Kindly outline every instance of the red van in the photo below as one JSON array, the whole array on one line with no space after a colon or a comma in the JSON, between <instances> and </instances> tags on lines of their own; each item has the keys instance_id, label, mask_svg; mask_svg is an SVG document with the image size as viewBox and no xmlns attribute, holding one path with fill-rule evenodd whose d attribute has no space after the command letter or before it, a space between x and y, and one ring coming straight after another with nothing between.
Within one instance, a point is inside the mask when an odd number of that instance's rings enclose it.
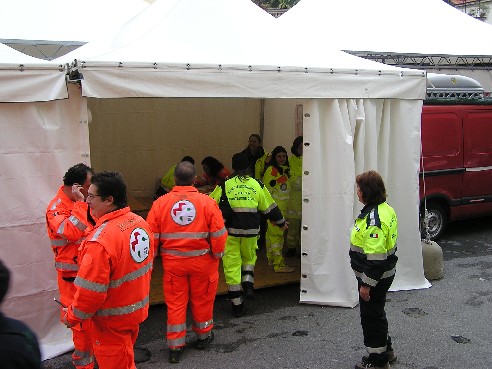
<instances>
[{"instance_id":1,"label":"red van","mask_svg":"<svg viewBox=\"0 0 492 369\"><path fill-rule=\"evenodd\" d=\"M439 92L442 96L432 96L434 91L431 86L428 90L428 96L423 106L421 126L422 154L420 172L420 191L422 236L435 240L441 236L449 222L460 219L492 214L492 101L489 106L483 96L483 90L480 86L482 96L464 96L443 96L443 91ZM445 76L449 79L454 78L464 82L468 79L479 85L475 80L460 76ZM456 92L458 82L454 82L454 93ZM440 74L439 79L444 78ZM427 208L427 216L424 215Z\"/></svg>"}]
</instances>

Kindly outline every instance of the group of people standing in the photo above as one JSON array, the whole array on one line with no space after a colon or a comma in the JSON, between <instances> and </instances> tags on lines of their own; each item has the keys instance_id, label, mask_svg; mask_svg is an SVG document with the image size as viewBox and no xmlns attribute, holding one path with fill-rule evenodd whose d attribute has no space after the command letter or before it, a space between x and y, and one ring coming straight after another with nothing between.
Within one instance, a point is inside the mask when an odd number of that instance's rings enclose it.
<instances>
[{"instance_id":1,"label":"group of people standing","mask_svg":"<svg viewBox=\"0 0 492 369\"><path fill-rule=\"evenodd\" d=\"M279 145L269 154L264 152L259 135L251 135L247 149L234 155L232 159L233 172L208 195L199 192L196 186L196 171L192 158L186 157L173 168L173 184L168 193L155 199L146 220L130 211L127 202L126 185L118 172L95 172L85 164L78 164L67 170L57 194L48 206L46 216L48 233L55 257L61 306L61 321L72 330L75 349L72 358L77 369L92 369L96 358L100 369L135 368L133 347L138 334L139 324L148 317L150 281L154 258L158 253L162 257L164 294L167 307L167 339L170 363L179 363L185 346L187 309L189 304L192 317L192 328L197 336L196 349L206 349L214 339L213 307L219 279L218 266L222 260L233 315L238 318L244 314L244 297L254 298L254 272L262 216L267 219L266 246L268 259L276 272L290 272L294 270L285 264L282 254L285 230L291 231L287 234L287 255L295 255L300 242L302 167L302 136L294 140L289 158L285 149ZM350 256L360 289L361 315L365 343L370 354L357 368L378 368L396 357L391 346L384 309L384 298L394 276L397 225L395 213L385 202L386 196L384 185L378 176L357 178L359 199L366 205L354 226ZM225 196L233 214L225 220L218 205Z\"/></svg>"}]
</instances>

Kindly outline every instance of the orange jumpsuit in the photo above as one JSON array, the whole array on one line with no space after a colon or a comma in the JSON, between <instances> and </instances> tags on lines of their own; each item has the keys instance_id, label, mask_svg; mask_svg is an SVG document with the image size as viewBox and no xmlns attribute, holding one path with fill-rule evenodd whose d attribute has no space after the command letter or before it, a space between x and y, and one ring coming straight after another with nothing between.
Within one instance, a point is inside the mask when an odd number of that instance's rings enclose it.
<instances>
[{"instance_id":1,"label":"orange jumpsuit","mask_svg":"<svg viewBox=\"0 0 492 369\"><path fill-rule=\"evenodd\" d=\"M213 307L218 285L218 269L219 261L224 251L227 234L221 213L216 202L208 196L200 193L193 186L175 186L171 192L161 197L154 202L147 219L156 239L160 241L164 273L163 280L165 301L168 309L167 338L169 348L179 348L185 346L186 326L186 313L188 302L190 303L193 323L193 329L199 339L205 339L210 335L213 327Z\"/></svg>"},{"instance_id":2,"label":"orange jumpsuit","mask_svg":"<svg viewBox=\"0 0 492 369\"><path fill-rule=\"evenodd\" d=\"M144 321L148 315L150 283L153 260L153 240L150 228L143 218L131 212L129 206L106 214L99 218L94 229L89 234L82 245L80 269L75 281L77 289L73 302L68 308L66 319L70 324L75 324L91 318L91 335L94 353L100 369L135 369L133 347L137 337L140 323Z\"/></svg>"},{"instance_id":3,"label":"orange jumpsuit","mask_svg":"<svg viewBox=\"0 0 492 369\"><path fill-rule=\"evenodd\" d=\"M83 238L93 226L88 219L88 205L84 202L73 202L63 191L64 185L58 191L56 196L50 203L46 211L47 231L55 257L55 266L57 270L60 299L65 306L69 306L72 302L76 289L73 283L79 269L78 260L78 249ZM72 355L73 363L77 369L92 369L94 366L94 360L90 335L90 321L71 327L75 351ZM65 314L60 310L61 318Z\"/></svg>"}]
</instances>

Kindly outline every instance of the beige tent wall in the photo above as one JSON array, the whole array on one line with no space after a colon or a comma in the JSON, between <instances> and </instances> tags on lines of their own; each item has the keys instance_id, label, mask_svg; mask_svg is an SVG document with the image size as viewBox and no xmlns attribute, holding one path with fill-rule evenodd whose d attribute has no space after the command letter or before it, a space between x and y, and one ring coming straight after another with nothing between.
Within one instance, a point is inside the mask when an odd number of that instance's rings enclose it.
<instances>
[{"instance_id":1,"label":"beige tent wall","mask_svg":"<svg viewBox=\"0 0 492 369\"><path fill-rule=\"evenodd\" d=\"M195 159L198 174L202 173L200 162L206 156L213 156L220 160L231 171L231 158L233 154L244 149L247 144L249 135L260 131L261 102L259 99L227 98L216 99L202 98L128 98L124 99L87 99L92 116L92 120L89 126L90 131L91 163L96 171L107 170L118 170L124 175L130 194L138 198L151 198L159 178L185 155L190 155Z\"/></svg>"}]
</instances>

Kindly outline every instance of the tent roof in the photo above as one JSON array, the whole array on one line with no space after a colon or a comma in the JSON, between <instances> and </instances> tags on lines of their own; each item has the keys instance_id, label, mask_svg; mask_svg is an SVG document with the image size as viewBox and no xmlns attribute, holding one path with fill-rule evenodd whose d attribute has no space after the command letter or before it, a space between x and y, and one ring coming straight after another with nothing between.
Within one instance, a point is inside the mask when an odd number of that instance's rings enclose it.
<instances>
[{"instance_id":1,"label":"tent roof","mask_svg":"<svg viewBox=\"0 0 492 369\"><path fill-rule=\"evenodd\" d=\"M310 0L301 0L299 3L279 18L280 33L292 37L310 38L313 45L323 41L342 50L364 52L399 53L414 53L432 55L458 55L475 56L492 55L492 49L489 43L483 41L492 37L492 27L471 17L440 0L413 0L409 2L390 0L378 0L372 1L362 0L340 1Z\"/></svg>"},{"instance_id":2,"label":"tent roof","mask_svg":"<svg viewBox=\"0 0 492 369\"><path fill-rule=\"evenodd\" d=\"M0 86L0 102L45 101L68 98L65 79L66 70L65 66L59 63L51 62L34 58L19 52L7 46L0 44Z\"/></svg>"},{"instance_id":3,"label":"tent roof","mask_svg":"<svg viewBox=\"0 0 492 369\"><path fill-rule=\"evenodd\" d=\"M158 0L123 26L118 32L97 42L88 44L58 60L78 59L80 70L84 74L83 91L87 96L100 97L151 96L196 97L204 96L215 97L233 96L254 97L382 97L424 98L425 90L424 74L420 71L405 70L358 58L325 45L305 46L304 42L292 43L289 38L278 37L277 20L248 0L207 0Z\"/></svg>"}]
</instances>

